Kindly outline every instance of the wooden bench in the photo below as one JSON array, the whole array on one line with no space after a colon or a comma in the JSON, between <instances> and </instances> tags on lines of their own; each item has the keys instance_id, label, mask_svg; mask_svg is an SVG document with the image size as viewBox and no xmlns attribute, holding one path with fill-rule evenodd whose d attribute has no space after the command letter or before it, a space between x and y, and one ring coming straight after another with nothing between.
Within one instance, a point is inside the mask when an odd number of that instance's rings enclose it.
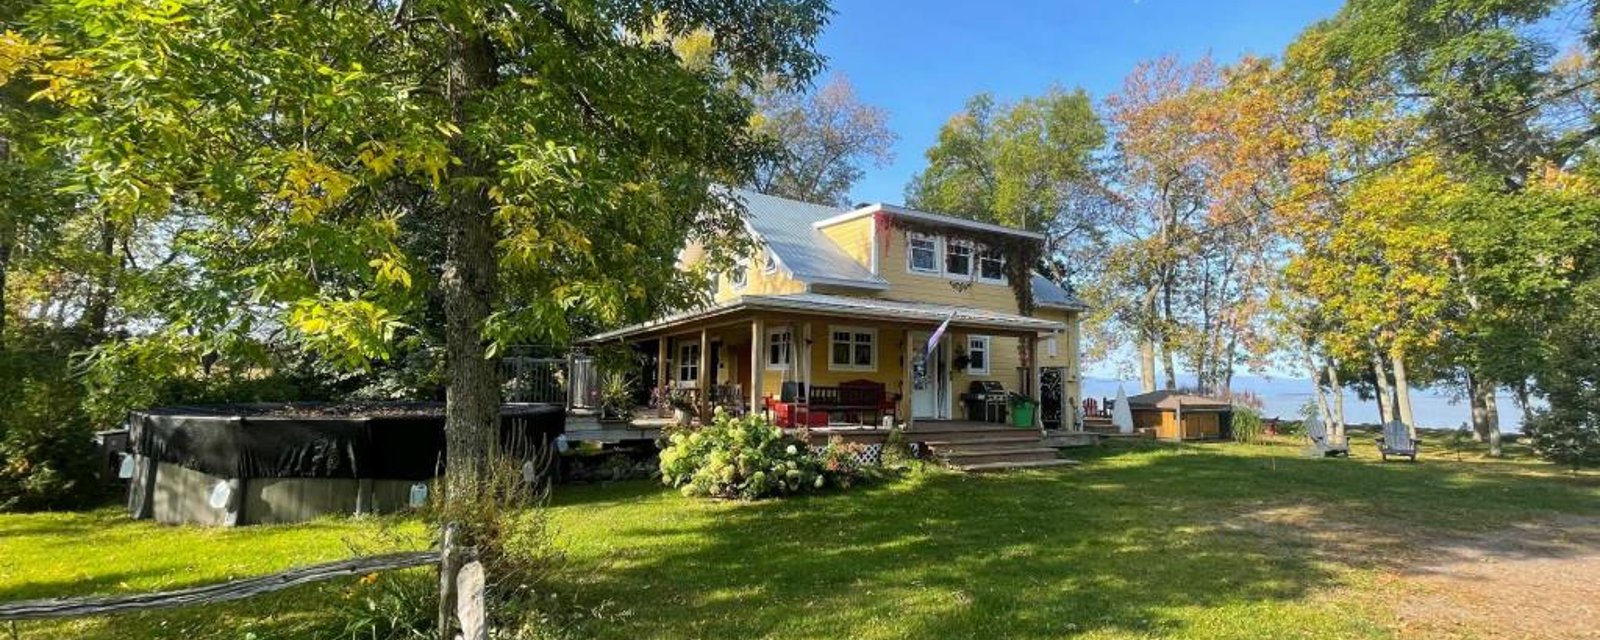
<instances>
[{"instance_id":1,"label":"wooden bench","mask_svg":"<svg viewBox=\"0 0 1600 640\"><path fill-rule=\"evenodd\" d=\"M815 426L827 423L828 414L871 413L876 416L895 415L899 394L889 394L884 383L863 379L843 382L836 386L812 386L806 394L807 401L803 403L783 403L767 397L767 406L780 414L780 423L787 422L803 423Z\"/></svg>"}]
</instances>

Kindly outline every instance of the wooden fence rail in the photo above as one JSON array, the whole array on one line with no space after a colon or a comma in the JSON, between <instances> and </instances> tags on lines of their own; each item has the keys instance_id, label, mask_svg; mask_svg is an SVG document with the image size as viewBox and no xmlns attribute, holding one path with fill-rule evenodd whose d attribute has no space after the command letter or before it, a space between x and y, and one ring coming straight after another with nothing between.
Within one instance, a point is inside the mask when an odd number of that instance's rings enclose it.
<instances>
[{"instance_id":1,"label":"wooden fence rail","mask_svg":"<svg viewBox=\"0 0 1600 640\"><path fill-rule=\"evenodd\" d=\"M92 596L73 598L58 598L0 603L0 621L42 619L97 615L217 603L242 599L333 578L437 564L442 554L435 551L419 551L370 556L296 568L276 574L172 591L114 596Z\"/></svg>"}]
</instances>

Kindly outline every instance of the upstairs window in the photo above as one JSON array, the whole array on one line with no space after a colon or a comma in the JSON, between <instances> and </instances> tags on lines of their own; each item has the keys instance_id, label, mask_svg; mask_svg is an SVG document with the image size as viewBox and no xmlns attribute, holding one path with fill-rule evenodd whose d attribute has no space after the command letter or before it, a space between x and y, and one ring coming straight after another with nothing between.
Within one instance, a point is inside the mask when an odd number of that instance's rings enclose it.
<instances>
[{"instance_id":1,"label":"upstairs window","mask_svg":"<svg viewBox=\"0 0 1600 640\"><path fill-rule=\"evenodd\" d=\"M946 243L945 264L945 272L951 275L970 276L972 272L973 246L967 243L953 240Z\"/></svg>"},{"instance_id":2,"label":"upstairs window","mask_svg":"<svg viewBox=\"0 0 1600 640\"><path fill-rule=\"evenodd\" d=\"M768 274L775 273L778 265L774 254L769 250L767 253L764 268L764 272Z\"/></svg>"},{"instance_id":3,"label":"upstairs window","mask_svg":"<svg viewBox=\"0 0 1600 640\"><path fill-rule=\"evenodd\" d=\"M978 264L979 277L984 280L998 282L1005 281L1005 259L1003 254L997 250L990 249L982 252L979 257Z\"/></svg>"},{"instance_id":4,"label":"upstairs window","mask_svg":"<svg viewBox=\"0 0 1600 640\"><path fill-rule=\"evenodd\" d=\"M911 233L908 237L908 269L915 272L932 273L938 273L938 242L936 237L922 234Z\"/></svg>"},{"instance_id":5,"label":"upstairs window","mask_svg":"<svg viewBox=\"0 0 1600 640\"><path fill-rule=\"evenodd\" d=\"M749 267L748 262L742 260L733 267L728 276L730 285L735 289L741 289L748 285Z\"/></svg>"}]
</instances>

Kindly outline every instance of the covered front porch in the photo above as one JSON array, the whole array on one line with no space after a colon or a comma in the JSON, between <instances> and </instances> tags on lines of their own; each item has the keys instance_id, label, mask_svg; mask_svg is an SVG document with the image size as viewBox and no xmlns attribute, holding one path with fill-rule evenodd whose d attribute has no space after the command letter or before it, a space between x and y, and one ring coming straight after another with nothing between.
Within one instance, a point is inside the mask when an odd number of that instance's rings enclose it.
<instances>
[{"instance_id":1,"label":"covered front porch","mask_svg":"<svg viewBox=\"0 0 1600 640\"><path fill-rule=\"evenodd\" d=\"M736 414L763 413L780 425L846 434L893 424L916 430L919 423L954 421L991 424L1005 421L1004 411L995 411L992 396L1016 392L1036 400L1050 394L1040 384L1063 384L1064 374L1040 363L1041 344L1052 339L1065 327L1059 322L1017 315L915 303L806 294L799 296L752 296L697 312L672 317L589 338L589 344L622 343L630 346L644 365L639 379L651 392L658 416L669 413L664 401L670 393L685 394L702 421L717 407ZM1054 424L1044 424L1046 412L1034 411L1032 427L1073 428L1074 411L1057 410ZM984 403L968 392L981 382L991 397ZM1070 410L1073 400L1058 386L1053 398Z\"/></svg>"}]
</instances>

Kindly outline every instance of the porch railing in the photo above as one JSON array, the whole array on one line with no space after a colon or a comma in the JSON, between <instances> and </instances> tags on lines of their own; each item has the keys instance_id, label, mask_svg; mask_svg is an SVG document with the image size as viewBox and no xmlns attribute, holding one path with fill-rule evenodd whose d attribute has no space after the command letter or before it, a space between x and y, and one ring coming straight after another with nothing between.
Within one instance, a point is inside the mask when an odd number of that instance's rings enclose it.
<instances>
[{"instance_id":1,"label":"porch railing","mask_svg":"<svg viewBox=\"0 0 1600 640\"><path fill-rule=\"evenodd\" d=\"M600 393L599 372L592 356L576 352L562 357L526 355L515 351L499 359L504 402L563 404L569 408L591 409L598 406Z\"/></svg>"}]
</instances>

